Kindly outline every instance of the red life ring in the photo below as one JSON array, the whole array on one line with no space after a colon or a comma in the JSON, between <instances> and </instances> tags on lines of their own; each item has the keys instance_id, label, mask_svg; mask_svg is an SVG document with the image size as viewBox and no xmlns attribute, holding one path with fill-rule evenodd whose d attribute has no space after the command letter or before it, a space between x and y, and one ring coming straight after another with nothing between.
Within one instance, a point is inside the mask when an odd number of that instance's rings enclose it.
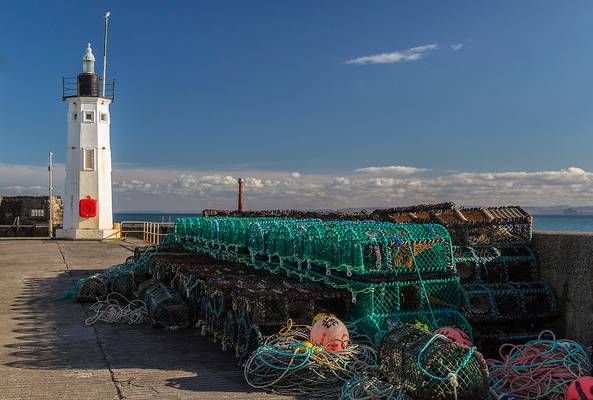
<instances>
[{"instance_id":1,"label":"red life ring","mask_svg":"<svg viewBox=\"0 0 593 400\"><path fill-rule=\"evenodd\" d=\"M97 212L97 207L96 200L89 197L88 195L87 198L83 199L80 200L79 205L79 213L80 217L88 218L91 217L95 217Z\"/></svg>"}]
</instances>

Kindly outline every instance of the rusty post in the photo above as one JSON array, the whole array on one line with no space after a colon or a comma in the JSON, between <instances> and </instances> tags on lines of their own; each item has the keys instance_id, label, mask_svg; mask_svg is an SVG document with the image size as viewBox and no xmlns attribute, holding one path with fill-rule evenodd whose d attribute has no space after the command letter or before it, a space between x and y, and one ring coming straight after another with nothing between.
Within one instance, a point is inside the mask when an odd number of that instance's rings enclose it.
<instances>
[{"instance_id":1,"label":"rusty post","mask_svg":"<svg viewBox=\"0 0 593 400\"><path fill-rule=\"evenodd\" d=\"M243 211L243 205L244 189L243 185L244 181L242 178L239 178L238 181L239 186L238 201L238 211L241 212Z\"/></svg>"}]
</instances>

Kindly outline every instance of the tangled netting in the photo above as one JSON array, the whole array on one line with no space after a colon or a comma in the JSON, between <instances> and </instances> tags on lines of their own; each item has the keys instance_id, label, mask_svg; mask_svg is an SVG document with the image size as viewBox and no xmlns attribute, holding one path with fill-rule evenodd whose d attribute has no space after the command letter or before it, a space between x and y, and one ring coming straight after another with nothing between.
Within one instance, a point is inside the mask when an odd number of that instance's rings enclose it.
<instances>
[{"instance_id":1,"label":"tangled netting","mask_svg":"<svg viewBox=\"0 0 593 400\"><path fill-rule=\"evenodd\" d=\"M403 388L394 386L375 376L360 375L343 384L341 393L340 400L412 400L409 396L404 393Z\"/></svg>"},{"instance_id":2,"label":"tangled netting","mask_svg":"<svg viewBox=\"0 0 593 400\"><path fill-rule=\"evenodd\" d=\"M99 321L107 323L117 323L142 324L148 322L148 315L144 301L136 299L131 301L117 293L110 293L105 300L101 300L97 302L90 307L90 311L96 313L85 320L85 325L92 325Z\"/></svg>"},{"instance_id":3,"label":"tangled netting","mask_svg":"<svg viewBox=\"0 0 593 400\"><path fill-rule=\"evenodd\" d=\"M310 327L305 326L282 330L279 334L272 335L263 342L246 362L244 369L244 376L249 385L258 389L262 389L285 395L302 396L306 398L337 398L342 391L342 386L356 376L361 375L373 375L378 368L376 351L372 347L362 344L350 344L343 350L330 352L325 350L322 346L317 346L310 343ZM384 387L376 387L377 390L383 391Z\"/></svg>"},{"instance_id":4,"label":"tangled netting","mask_svg":"<svg viewBox=\"0 0 593 400\"><path fill-rule=\"evenodd\" d=\"M493 390L500 393L504 393L524 399L546 399L559 400L564 399L565 391L570 382L580 377L590 375L592 366L590 356L581 344L568 340L557 340L553 333L549 331L542 331L538 339L519 346L508 344L501 346L500 351L501 360L488 360L490 372L490 380Z\"/></svg>"},{"instance_id":5,"label":"tangled netting","mask_svg":"<svg viewBox=\"0 0 593 400\"><path fill-rule=\"evenodd\" d=\"M488 371L486 363L480 353L476 352L474 347L460 345L441 335L431 333L411 325L402 325L395 328L386 335L379 349L379 360L382 365L382 369L391 384L403 387L408 394L417 400L476 399L486 398L488 394Z\"/></svg>"}]
</instances>

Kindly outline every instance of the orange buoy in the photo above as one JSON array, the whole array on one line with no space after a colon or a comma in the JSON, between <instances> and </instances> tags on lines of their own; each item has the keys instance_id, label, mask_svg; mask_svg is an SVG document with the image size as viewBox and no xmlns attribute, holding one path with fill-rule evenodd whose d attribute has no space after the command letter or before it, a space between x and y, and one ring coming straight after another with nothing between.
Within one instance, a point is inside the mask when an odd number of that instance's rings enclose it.
<instances>
[{"instance_id":1,"label":"orange buoy","mask_svg":"<svg viewBox=\"0 0 593 400\"><path fill-rule=\"evenodd\" d=\"M316 345L323 346L326 351L335 351L344 350L350 343L348 330L342 321L334 317L323 317L315 323L311 330L311 342Z\"/></svg>"},{"instance_id":2,"label":"orange buoy","mask_svg":"<svg viewBox=\"0 0 593 400\"><path fill-rule=\"evenodd\" d=\"M585 376L577 379L571 382L567 389L565 393L565 400L593 400L593 377L589 376Z\"/></svg>"}]
</instances>

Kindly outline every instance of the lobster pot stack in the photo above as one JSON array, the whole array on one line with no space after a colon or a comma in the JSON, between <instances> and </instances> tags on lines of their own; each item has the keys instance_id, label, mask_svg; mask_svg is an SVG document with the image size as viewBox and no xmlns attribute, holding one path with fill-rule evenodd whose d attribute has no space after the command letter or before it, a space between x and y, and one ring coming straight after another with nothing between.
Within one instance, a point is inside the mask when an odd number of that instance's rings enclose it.
<instances>
[{"instance_id":1,"label":"lobster pot stack","mask_svg":"<svg viewBox=\"0 0 593 400\"><path fill-rule=\"evenodd\" d=\"M267 217L255 218L207 217L177 219L175 232L177 243L189 251L208 255L217 259L246 265L257 270L294 277L303 282L317 282L328 288L347 292L351 301L349 316L354 325L361 328L359 333L378 339L378 334L386 329L385 323L389 320L407 321L413 313L436 330L443 319L436 315L456 315L446 321L460 321L457 325L471 335L471 330L459 313L460 303L459 279L454 270L450 237L445 229L437 224L392 223L371 221L322 221L318 219L294 219Z\"/></svg>"},{"instance_id":2,"label":"lobster pot stack","mask_svg":"<svg viewBox=\"0 0 593 400\"><path fill-rule=\"evenodd\" d=\"M168 287L173 288L188 305L192 324L201 329L202 333L211 335L222 345L223 349L234 350L237 356L247 355L257 347L264 336L276 332L290 319L297 324L310 324L316 313L323 312L333 313L341 318L346 318L351 300L348 292L328 288L313 282L303 282L291 277L274 275L264 270L255 269L241 263L215 259L209 256L192 252L177 254L154 254L149 264L149 270L155 280Z\"/></svg>"},{"instance_id":3,"label":"lobster pot stack","mask_svg":"<svg viewBox=\"0 0 593 400\"><path fill-rule=\"evenodd\" d=\"M73 287L64 294L63 298L69 298L73 297L82 302L93 302L104 300L109 293L116 293L129 300L133 299L138 288L143 282L150 278L148 271L148 264L149 260L157 249L151 247L135 248L135 254L127 259L125 263L115 265L105 269L101 272L79 280L75 283Z\"/></svg>"},{"instance_id":4,"label":"lobster pot stack","mask_svg":"<svg viewBox=\"0 0 593 400\"><path fill-rule=\"evenodd\" d=\"M505 342L521 343L535 339L538 333L558 315L558 305L553 290L545 283L540 281L537 259L531 248L532 218L526 211L519 207L459 208L452 206L448 209L442 205L436 205L430 210L416 212L394 209L388 211L389 219L397 221L412 221L428 223L439 223L446 227L452 237L454 264L461 280L462 309L474 327L476 342L482 352L491 355L496 353L499 346Z\"/></svg>"},{"instance_id":5,"label":"lobster pot stack","mask_svg":"<svg viewBox=\"0 0 593 400\"><path fill-rule=\"evenodd\" d=\"M440 335L434 335L422 329L409 325L401 325L391 330L384 338L379 349L379 360L382 364L382 370L392 385L397 386L402 386L409 395L418 400L481 399L487 398L489 389L488 374L488 367L481 354L473 348L458 344Z\"/></svg>"},{"instance_id":6,"label":"lobster pot stack","mask_svg":"<svg viewBox=\"0 0 593 400\"><path fill-rule=\"evenodd\" d=\"M538 333L557 318L558 306L554 293L546 283L540 281L538 261L531 248L532 218L526 211L519 207L458 208L452 203L381 209L370 212L308 212L284 210L245 212L205 211L205 215L221 215L237 217L258 217L272 219L300 218L315 219L324 221L341 220L335 224L354 221L368 225L370 220L377 225L388 222L396 224L437 225L445 227L453 245L453 263L460 282L462 312L469 318L476 331L476 342L482 351L488 354L494 354L500 344L507 342L520 343L535 339ZM384 316L379 313L372 317L366 314L366 319L358 321L358 325L377 325L375 321L384 328L382 321L390 320L392 316ZM375 295L377 287L372 286L362 293ZM307 268L316 269L308 261ZM420 270L424 271L424 267L418 263Z\"/></svg>"}]
</instances>

